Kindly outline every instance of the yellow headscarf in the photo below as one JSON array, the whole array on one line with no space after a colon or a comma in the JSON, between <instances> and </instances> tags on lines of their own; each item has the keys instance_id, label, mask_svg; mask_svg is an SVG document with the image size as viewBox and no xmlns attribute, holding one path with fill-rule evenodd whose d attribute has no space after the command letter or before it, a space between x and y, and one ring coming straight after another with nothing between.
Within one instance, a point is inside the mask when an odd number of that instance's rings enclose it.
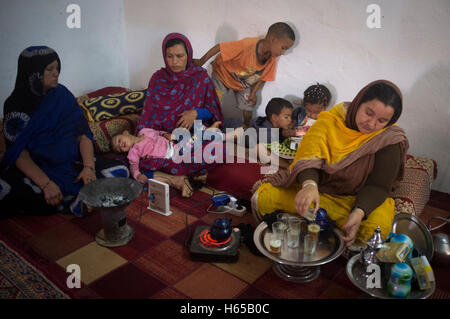
<instances>
[{"instance_id":1,"label":"yellow headscarf","mask_svg":"<svg viewBox=\"0 0 450 319\"><path fill-rule=\"evenodd\" d=\"M367 90L376 84L381 83L387 84L398 93L401 100L401 93L397 86L391 82L384 80L377 80L366 85L351 102L345 102L335 105L332 109L320 113L317 120L303 137L289 170L280 170L267 179L275 186L287 187L296 181L296 176L303 170L309 168L319 169L331 175L351 166L353 175L354 187L360 187L370 170L376 151L388 145L401 143L403 158L408 148L408 142L404 132L396 123L402 109L395 111L393 117L385 128L371 133L362 133L358 131L355 121L357 111ZM404 163L402 163L398 178L402 178ZM358 161L364 157L365 161ZM339 180L343 176L337 176Z\"/></svg>"},{"instance_id":2,"label":"yellow headscarf","mask_svg":"<svg viewBox=\"0 0 450 319\"><path fill-rule=\"evenodd\" d=\"M316 123L310 128L302 140L290 168L299 160L306 160L321 159L330 165L335 164L348 156L352 152L358 149L370 139L386 130L386 128L369 134L365 134L347 127L345 123L346 114L347 110L344 103L340 103L328 111L321 112Z\"/></svg>"}]
</instances>

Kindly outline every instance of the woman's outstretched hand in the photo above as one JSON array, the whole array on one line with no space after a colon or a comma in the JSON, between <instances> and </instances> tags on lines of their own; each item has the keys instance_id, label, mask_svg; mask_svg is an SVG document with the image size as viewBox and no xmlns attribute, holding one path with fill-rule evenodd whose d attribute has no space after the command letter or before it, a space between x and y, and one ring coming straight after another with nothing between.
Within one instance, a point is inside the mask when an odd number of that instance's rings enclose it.
<instances>
[{"instance_id":1,"label":"woman's outstretched hand","mask_svg":"<svg viewBox=\"0 0 450 319\"><path fill-rule=\"evenodd\" d=\"M345 235L343 238L347 247L352 245L356 239L356 235L359 229L361 222L364 217L364 211L358 208L355 208L349 215L348 219L346 223L342 228L345 233Z\"/></svg>"},{"instance_id":2,"label":"woman's outstretched hand","mask_svg":"<svg viewBox=\"0 0 450 319\"><path fill-rule=\"evenodd\" d=\"M313 183L307 183L305 180L304 184L308 184L299 191L298 192L295 198L295 204L297 211L301 216L305 216L311 204L314 204L314 214L316 213L319 207L320 195L317 186L313 185Z\"/></svg>"},{"instance_id":3,"label":"woman's outstretched hand","mask_svg":"<svg viewBox=\"0 0 450 319\"><path fill-rule=\"evenodd\" d=\"M194 123L197 117L197 111L195 110L187 110L189 111L185 111L180 114L179 113L180 118L177 123L176 126L178 127L182 127L187 129L190 130Z\"/></svg>"}]
</instances>

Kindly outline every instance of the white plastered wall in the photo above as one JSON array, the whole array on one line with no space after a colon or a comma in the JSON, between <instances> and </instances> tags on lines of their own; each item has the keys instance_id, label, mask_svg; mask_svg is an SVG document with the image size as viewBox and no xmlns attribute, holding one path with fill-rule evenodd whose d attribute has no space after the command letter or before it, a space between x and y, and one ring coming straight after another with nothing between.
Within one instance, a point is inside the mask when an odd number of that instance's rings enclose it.
<instances>
[{"instance_id":1,"label":"white plastered wall","mask_svg":"<svg viewBox=\"0 0 450 319\"><path fill-rule=\"evenodd\" d=\"M14 1L0 0L0 104L0 117L3 117L3 103L13 90L17 72L17 63L20 52L28 46L41 45L46 45L56 50L61 60L61 72L59 81L71 90L74 95L78 96L93 90L110 85L115 86L129 86L129 79L123 8L123 0L77 0L73 1L61 0L18 0ZM67 12L68 4L77 4L80 9L80 28L68 28L67 20L74 11Z\"/></svg>"},{"instance_id":2,"label":"white plastered wall","mask_svg":"<svg viewBox=\"0 0 450 319\"><path fill-rule=\"evenodd\" d=\"M194 0L190 1L170 0L93 0L59 1L55 0L13 1L0 0L1 5L0 18L0 99L2 104L13 88L16 74L18 53L28 45L46 44L56 49L62 58L63 69L60 79L76 96L110 85L137 88L146 87L151 74L162 66L161 41L168 32L180 32L189 37L194 49L194 56L199 57L218 42L235 40L250 36L263 36L271 23L284 20L293 26L298 38L292 49L279 59L276 81L265 85L254 114L261 116L270 97L281 96L296 102L306 87L318 81L328 86L333 94L333 102L350 101L361 87L373 80L383 78L395 82L404 94L404 111L399 123L406 131L410 142L409 154L435 159L438 166L438 176L431 188L450 194L450 142L449 136L450 112L450 40L450 0L381 0L377 1L357 0ZM69 29L66 25L66 6L72 2L81 6L81 29ZM365 22L370 14L365 11L370 4L377 4L381 10L381 28L370 29ZM205 66L210 70L209 62Z\"/></svg>"},{"instance_id":3,"label":"white plastered wall","mask_svg":"<svg viewBox=\"0 0 450 319\"><path fill-rule=\"evenodd\" d=\"M130 82L131 87L145 87L152 73L164 65L161 52L161 43L165 35L171 32L179 32L188 36L194 49L194 56L199 57L218 42L236 40L251 36L263 36L271 24L278 21L287 22L294 27L299 39L287 54L279 59L276 81L264 86L255 114L263 115L265 106L270 98L278 96L287 98L294 102L301 97L306 88L317 81L328 86L333 94L333 102L350 101L364 85L373 80L383 78L395 82L404 94L404 111L399 123L406 131L410 142L409 153L434 159L438 165L438 177L431 187L444 192L450 192L450 142L449 136L450 114L450 36L450 0L395 0L370 1L352 0L251 0L245 1L235 0L157 1L135 0L124 0ZM365 22L372 12L365 12L369 4L377 4L381 10L381 28L370 29ZM205 66L210 70L210 60Z\"/></svg>"}]
</instances>

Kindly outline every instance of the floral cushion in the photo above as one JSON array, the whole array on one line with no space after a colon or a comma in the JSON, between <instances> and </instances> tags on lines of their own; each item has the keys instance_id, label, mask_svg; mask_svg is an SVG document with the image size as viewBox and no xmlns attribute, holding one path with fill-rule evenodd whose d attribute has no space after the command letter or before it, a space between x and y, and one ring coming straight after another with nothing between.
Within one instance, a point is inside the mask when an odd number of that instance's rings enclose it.
<instances>
[{"instance_id":1,"label":"floral cushion","mask_svg":"<svg viewBox=\"0 0 450 319\"><path fill-rule=\"evenodd\" d=\"M110 152L111 150L110 142L112 137L117 134L121 133L126 130L133 134L135 131L137 123L139 119L139 114L131 114L129 115L120 116L98 122L88 122L94 138L96 151L102 153Z\"/></svg>"},{"instance_id":2,"label":"floral cushion","mask_svg":"<svg viewBox=\"0 0 450 319\"><path fill-rule=\"evenodd\" d=\"M105 97L111 97L118 96L123 98L130 93L141 91L142 90L133 91L123 87L110 86L86 94L77 98L78 103L83 110L87 119L94 138L94 145L97 152L106 153L111 151L110 141L113 136L126 130L134 133L139 117L140 111L136 114L121 115L99 121L91 121L94 119L92 114L88 107L85 106L95 100L98 102Z\"/></svg>"},{"instance_id":3,"label":"floral cushion","mask_svg":"<svg viewBox=\"0 0 450 319\"><path fill-rule=\"evenodd\" d=\"M407 155L406 167L404 177L403 179L390 195L395 201L395 207L396 213L405 212L419 216L422 212L429 199L431 190L431 185L433 181L437 176L437 168L434 160L422 157L415 157L411 155Z\"/></svg>"},{"instance_id":4,"label":"floral cushion","mask_svg":"<svg viewBox=\"0 0 450 319\"><path fill-rule=\"evenodd\" d=\"M118 116L130 114L139 114L142 110L145 99L146 88L132 91L119 92L101 96L95 96L89 95L78 98L78 102L89 122L98 122L110 119Z\"/></svg>"}]
</instances>

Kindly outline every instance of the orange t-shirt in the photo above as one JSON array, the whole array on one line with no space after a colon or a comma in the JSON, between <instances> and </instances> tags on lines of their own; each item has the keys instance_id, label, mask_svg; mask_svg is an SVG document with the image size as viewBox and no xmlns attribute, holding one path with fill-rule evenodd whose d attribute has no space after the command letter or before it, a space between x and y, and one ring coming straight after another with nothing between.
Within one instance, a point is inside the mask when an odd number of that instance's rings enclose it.
<instances>
[{"instance_id":1,"label":"orange t-shirt","mask_svg":"<svg viewBox=\"0 0 450 319\"><path fill-rule=\"evenodd\" d=\"M259 64L256 55L256 45L260 38L244 38L243 40L220 43L220 52L212 63L213 67L214 73L228 88L239 91L248 88L260 80L265 81L275 81L276 57L269 58L264 65Z\"/></svg>"}]
</instances>

